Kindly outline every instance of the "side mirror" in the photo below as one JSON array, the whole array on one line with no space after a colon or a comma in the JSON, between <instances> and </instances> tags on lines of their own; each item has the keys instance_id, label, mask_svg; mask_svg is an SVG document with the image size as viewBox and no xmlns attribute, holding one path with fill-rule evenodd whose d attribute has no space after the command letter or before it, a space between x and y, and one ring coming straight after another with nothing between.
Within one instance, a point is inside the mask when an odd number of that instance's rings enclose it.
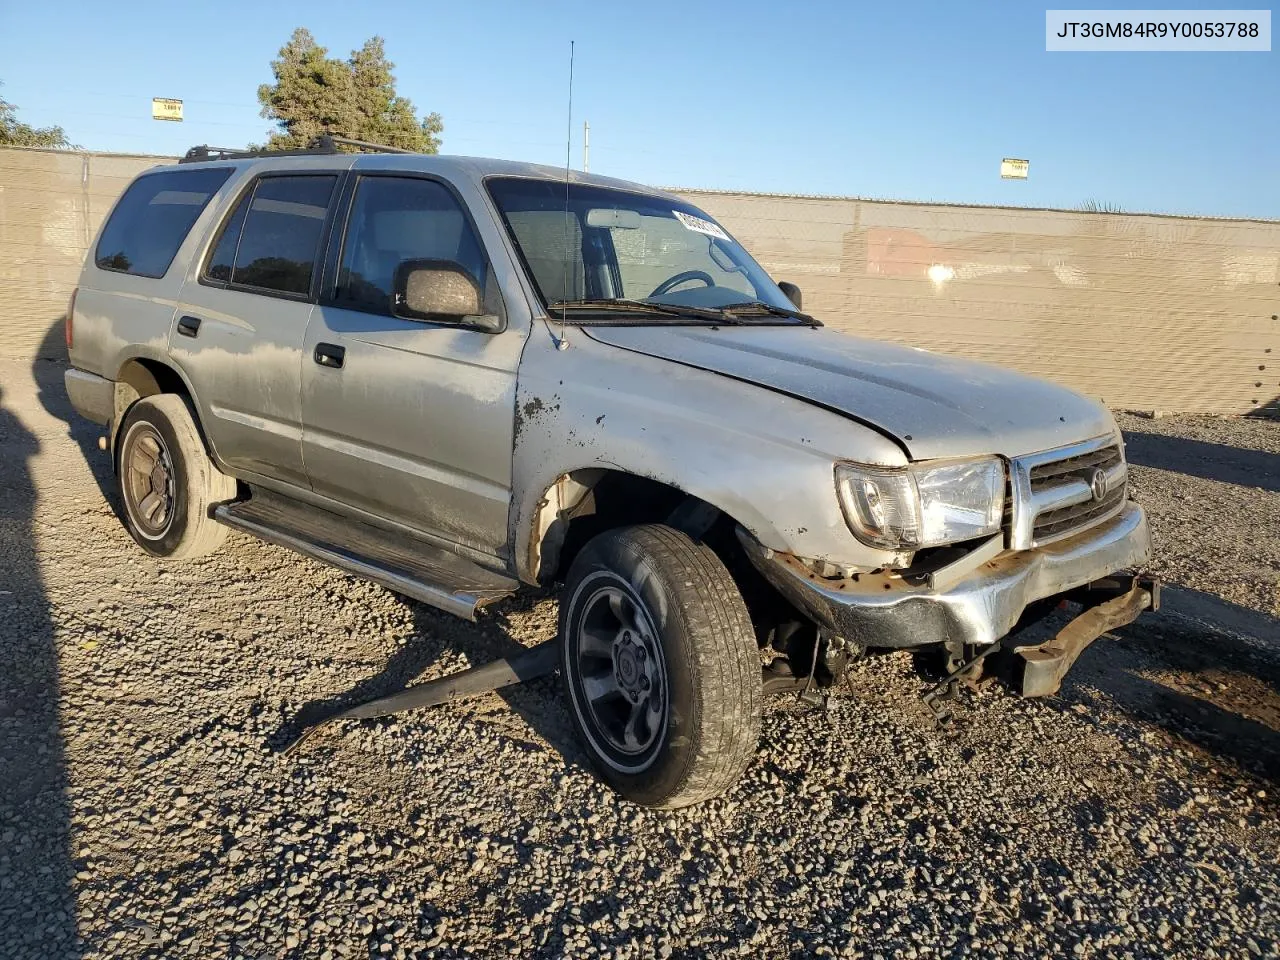
<instances>
[{"instance_id":1,"label":"side mirror","mask_svg":"<svg viewBox=\"0 0 1280 960\"><path fill-rule=\"evenodd\" d=\"M483 313L483 297L479 282L466 269L456 262L436 259L417 259L401 262L396 271L392 311L395 316L404 319L461 324L489 332L499 332L502 328L501 318Z\"/></svg>"},{"instance_id":2,"label":"side mirror","mask_svg":"<svg viewBox=\"0 0 1280 960\"><path fill-rule=\"evenodd\" d=\"M779 289L783 292L792 303L797 310L802 310L802 294L800 289L796 284L786 281L780 281L778 284Z\"/></svg>"}]
</instances>

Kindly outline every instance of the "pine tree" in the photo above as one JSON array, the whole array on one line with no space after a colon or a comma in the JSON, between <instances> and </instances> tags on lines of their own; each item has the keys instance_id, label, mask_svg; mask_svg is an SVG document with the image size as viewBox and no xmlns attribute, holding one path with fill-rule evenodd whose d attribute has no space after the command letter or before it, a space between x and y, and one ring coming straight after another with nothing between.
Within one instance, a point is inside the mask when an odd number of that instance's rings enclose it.
<instances>
[{"instance_id":1,"label":"pine tree","mask_svg":"<svg viewBox=\"0 0 1280 960\"><path fill-rule=\"evenodd\" d=\"M70 150L73 146L69 141L63 128L59 126L36 128L17 120L15 106L0 98L0 145L39 147L47 147Z\"/></svg>"},{"instance_id":2,"label":"pine tree","mask_svg":"<svg viewBox=\"0 0 1280 960\"><path fill-rule=\"evenodd\" d=\"M270 134L269 149L295 149L305 147L315 136L326 133L426 153L438 152L443 124L439 114L433 112L419 121L413 103L395 92L394 64L386 58L383 38L374 36L346 60L329 57L327 49L319 45L307 29L298 28L270 65L276 82L259 86L258 96L263 116L276 122L278 129Z\"/></svg>"}]
</instances>

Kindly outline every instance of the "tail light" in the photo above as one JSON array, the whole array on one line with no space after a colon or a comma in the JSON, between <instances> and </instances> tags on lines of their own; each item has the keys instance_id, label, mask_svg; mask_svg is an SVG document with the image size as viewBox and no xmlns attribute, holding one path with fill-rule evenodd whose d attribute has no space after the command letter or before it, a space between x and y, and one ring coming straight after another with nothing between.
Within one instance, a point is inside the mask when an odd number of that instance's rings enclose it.
<instances>
[{"instance_id":1,"label":"tail light","mask_svg":"<svg viewBox=\"0 0 1280 960\"><path fill-rule=\"evenodd\" d=\"M65 340L68 351L72 348L73 342L73 322L75 307L76 296L78 292L78 288L72 290L67 309L64 324Z\"/></svg>"}]
</instances>

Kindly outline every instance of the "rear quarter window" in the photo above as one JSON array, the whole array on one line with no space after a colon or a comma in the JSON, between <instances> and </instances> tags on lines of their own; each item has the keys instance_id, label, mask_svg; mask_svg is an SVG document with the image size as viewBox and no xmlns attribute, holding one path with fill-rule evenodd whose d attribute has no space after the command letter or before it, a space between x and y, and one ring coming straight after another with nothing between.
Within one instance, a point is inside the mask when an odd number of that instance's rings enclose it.
<instances>
[{"instance_id":1,"label":"rear quarter window","mask_svg":"<svg viewBox=\"0 0 1280 960\"><path fill-rule=\"evenodd\" d=\"M101 269L157 279L165 275L185 237L210 200L231 175L231 168L167 171L141 176L129 186L113 210L104 228L95 253L95 263Z\"/></svg>"}]
</instances>

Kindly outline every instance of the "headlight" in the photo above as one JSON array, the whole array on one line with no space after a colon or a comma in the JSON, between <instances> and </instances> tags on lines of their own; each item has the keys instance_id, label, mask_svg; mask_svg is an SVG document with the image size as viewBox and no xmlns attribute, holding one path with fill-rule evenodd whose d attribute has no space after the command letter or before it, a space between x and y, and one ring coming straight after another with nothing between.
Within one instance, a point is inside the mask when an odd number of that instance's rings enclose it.
<instances>
[{"instance_id":1,"label":"headlight","mask_svg":"<svg viewBox=\"0 0 1280 960\"><path fill-rule=\"evenodd\" d=\"M917 549L962 541L1000 532L1004 501L1004 470L1002 461L993 457L976 460L913 464L906 468L892 469L845 463L835 465L836 489L847 521L854 534L866 544L897 549Z\"/></svg>"}]
</instances>

